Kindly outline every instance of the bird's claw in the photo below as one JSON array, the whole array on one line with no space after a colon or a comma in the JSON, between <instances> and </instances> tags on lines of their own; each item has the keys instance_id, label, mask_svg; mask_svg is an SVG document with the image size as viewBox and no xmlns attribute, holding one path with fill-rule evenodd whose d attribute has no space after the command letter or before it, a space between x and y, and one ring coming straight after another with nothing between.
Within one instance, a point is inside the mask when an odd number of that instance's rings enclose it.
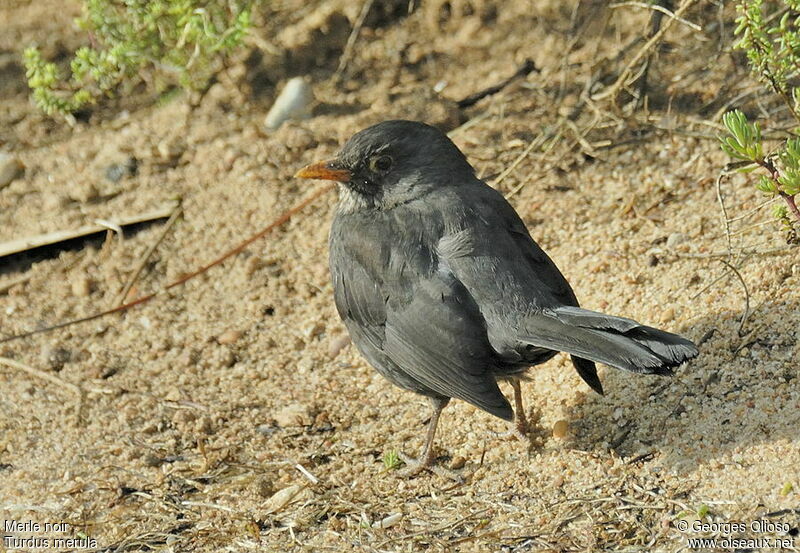
<instances>
[{"instance_id":1,"label":"bird's claw","mask_svg":"<svg viewBox=\"0 0 800 553\"><path fill-rule=\"evenodd\" d=\"M428 470L439 476L457 483L462 484L465 482L464 478L458 473L435 464L431 461L427 462L421 461L419 459L413 458L399 451L398 456L405 464L406 468L399 470L397 474L404 478L412 478L417 476L426 470Z\"/></svg>"}]
</instances>

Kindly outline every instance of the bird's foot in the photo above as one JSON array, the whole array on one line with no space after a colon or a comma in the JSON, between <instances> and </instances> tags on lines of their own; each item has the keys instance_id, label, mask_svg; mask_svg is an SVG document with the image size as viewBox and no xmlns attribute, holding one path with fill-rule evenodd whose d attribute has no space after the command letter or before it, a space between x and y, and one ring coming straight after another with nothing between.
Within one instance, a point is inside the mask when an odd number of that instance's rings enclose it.
<instances>
[{"instance_id":1,"label":"bird's foot","mask_svg":"<svg viewBox=\"0 0 800 553\"><path fill-rule=\"evenodd\" d=\"M507 431L499 435L503 438L517 440L523 442L529 441L529 435L527 426L522 428L515 424L514 428Z\"/></svg>"},{"instance_id":2,"label":"bird's foot","mask_svg":"<svg viewBox=\"0 0 800 553\"><path fill-rule=\"evenodd\" d=\"M460 484L465 482L464 478L455 471L447 469L434 463L432 457L429 459L423 458L422 460L413 458L399 451L398 456L405 464L407 467L398 471L398 475L405 478L412 478L417 476L426 470L430 471L437 475Z\"/></svg>"},{"instance_id":3,"label":"bird's foot","mask_svg":"<svg viewBox=\"0 0 800 553\"><path fill-rule=\"evenodd\" d=\"M530 420L523 411L519 411L515 417L514 426L512 429L502 434L501 437L515 439L524 442L532 443L535 436L540 429L538 423L540 419L540 413L537 409L531 412Z\"/></svg>"}]
</instances>

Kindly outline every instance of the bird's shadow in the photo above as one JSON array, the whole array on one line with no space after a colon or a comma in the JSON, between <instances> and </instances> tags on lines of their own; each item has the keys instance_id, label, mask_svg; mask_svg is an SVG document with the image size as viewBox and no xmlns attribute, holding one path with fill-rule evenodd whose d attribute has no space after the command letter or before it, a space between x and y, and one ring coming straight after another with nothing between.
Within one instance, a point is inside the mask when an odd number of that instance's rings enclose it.
<instances>
[{"instance_id":1,"label":"bird's shadow","mask_svg":"<svg viewBox=\"0 0 800 553\"><path fill-rule=\"evenodd\" d=\"M765 302L752 312L739 335L741 312L722 311L711 314L686 327L673 329L701 344L699 357L678 368L674 377L643 376L607 368L603 376L605 397L588 392L583 400L571 406L568 416L572 424L572 448L589 451L610 448L626 459L647 459L658 456L661 465L678 472L690 471L699 464L720 457L735 450L782 440L796 440L800 419L800 382L796 346L796 329L800 327L800 304L793 298Z\"/></svg>"}]
</instances>

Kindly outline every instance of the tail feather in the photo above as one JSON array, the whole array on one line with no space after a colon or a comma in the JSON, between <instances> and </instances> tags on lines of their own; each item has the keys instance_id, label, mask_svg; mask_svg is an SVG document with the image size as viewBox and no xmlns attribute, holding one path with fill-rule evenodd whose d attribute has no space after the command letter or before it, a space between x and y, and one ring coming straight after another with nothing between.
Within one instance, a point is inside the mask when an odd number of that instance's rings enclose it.
<instances>
[{"instance_id":1,"label":"tail feather","mask_svg":"<svg viewBox=\"0 0 800 553\"><path fill-rule=\"evenodd\" d=\"M574 356L571 357L574 367L583 380L596 392L600 395L604 395L602 384L598 376L596 366L594 362L587 359Z\"/></svg>"},{"instance_id":2,"label":"tail feather","mask_svg":"<svg viewBox=\"0 0 800 553\"><path fill-rule=\"evenodd\" d=\"M630 319L607 315L575 307L561 307L536 314L527 321L520 341L526 344L571 353L576 370L594 390L603 393L593 362L600 362L621 369L637 373L671 375L673 368L698 355L698 350L692 342L678 335L640 324Z\"/></svg>"}]
</instances>

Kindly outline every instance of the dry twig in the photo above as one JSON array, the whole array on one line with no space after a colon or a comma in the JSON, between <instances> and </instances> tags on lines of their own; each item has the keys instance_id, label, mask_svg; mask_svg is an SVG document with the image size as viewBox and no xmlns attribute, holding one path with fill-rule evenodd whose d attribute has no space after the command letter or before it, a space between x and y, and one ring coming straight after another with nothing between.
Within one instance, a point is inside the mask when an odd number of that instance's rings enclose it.
<instances>
[{"instance_id":1,"label":"dry twig","mask_svg":"<svg viewBox=\"0 0 800 553\"><path fill-rule=\"evenodd\" d=\"M112 305L121 305L127 297L130 291L150 258L182 213L182 207L180 202L175 208L159 235L140 259L135 270L129 279L115 299Z\"/></svg>"},{"instance_id":2,"label":"dry twig","mask_svg":"<svg viewBox=\"0 0 800 553\"><path fill-rule=\"evenodd\" d=\"M114 313L118 313L147 302L156 297L161 295L168 290L183 284L242 251L247 247L273 230L289 221L291 217L302 210L331 189L330 185L323 185L316 190L299 203L285 212L271 223L231 250L196 270L183 276L153 293L138 298L122 305L84 317L67 321L39 329L32 330L0 339L0 344L6 343L39 334L98 319Z\"/></svg>"}]
</instances>

